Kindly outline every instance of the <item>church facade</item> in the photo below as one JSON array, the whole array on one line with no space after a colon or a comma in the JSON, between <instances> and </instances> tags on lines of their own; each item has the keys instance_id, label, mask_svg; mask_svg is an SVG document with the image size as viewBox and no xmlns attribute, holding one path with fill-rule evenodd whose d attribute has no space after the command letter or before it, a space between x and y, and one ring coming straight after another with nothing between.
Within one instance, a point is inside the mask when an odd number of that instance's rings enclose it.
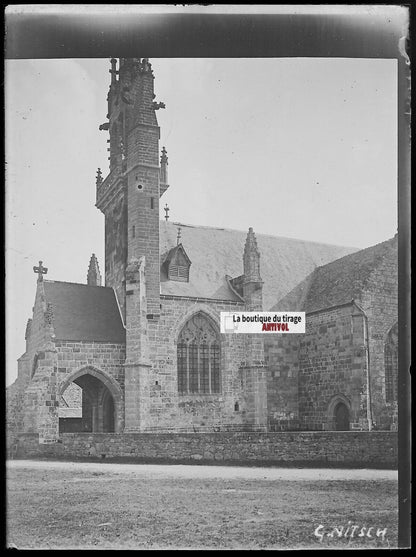
<instances>
[{"instance_id":1,"label":"church facade","mask_svg":"<svg viewBox=\"0 0 416 557\"><path fill-rule=\"evenodd\" d=\"M36 268L38 280L33 313L26 330L26 350L18 362L18 378L7 392L8 428L15 432L39 433L40 443L55 442L63 432L115 432L276 431L338 429L395 429L397 418L397 238L358 252L353 249L255 234L250 227L248 232L186 225L159 219L159 202L169 186L167 151L159 147L160 131L155 113L165 105L155 101L153 72L148 59L112 59L107 120L99 129L109 133L110 169L105 179L99 168L96 179L96 206L105 216L105 257L104 282L95 256L91 256L86 285L47 280L42 261ZM220 311L262 311L306 311L306 335L228 335L219 333Z\"/></svg>"}]
</instances>

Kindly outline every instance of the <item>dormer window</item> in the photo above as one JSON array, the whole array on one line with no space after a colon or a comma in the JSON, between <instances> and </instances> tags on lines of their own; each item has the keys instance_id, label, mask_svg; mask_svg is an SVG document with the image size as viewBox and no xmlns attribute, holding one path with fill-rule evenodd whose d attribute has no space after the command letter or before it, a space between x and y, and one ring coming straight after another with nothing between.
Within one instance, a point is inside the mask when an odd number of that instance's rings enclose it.
<instances>
[{"instance_id":1,"label":"dormer window","mask_svg":"<svg viewBox=\"0 0 416 557\"><path fill-rule=\"evenodd\" d=\"M164 263L165 269L169 280L185 282L189 282L189 274L191 262L184 249L182 244L178 244L178 245L171 249L168 253Z\"/></svg>"}]
</instances>

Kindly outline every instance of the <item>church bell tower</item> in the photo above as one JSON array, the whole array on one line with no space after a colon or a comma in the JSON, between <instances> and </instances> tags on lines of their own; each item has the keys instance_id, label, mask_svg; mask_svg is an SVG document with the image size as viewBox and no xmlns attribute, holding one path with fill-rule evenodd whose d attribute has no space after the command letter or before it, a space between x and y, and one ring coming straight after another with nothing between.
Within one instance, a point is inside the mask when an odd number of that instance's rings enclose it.
<instances>
[{"instance_id":1,"label":"church bell tower","mask_svg":"<svg viewBox=\"0 0 416 557\"><path fill-rule=\"evenodd\" d=\"M161 172L159 164L159 144L160 132L155 111L164 107L164 103L155 102L153 70L147 58L123 58L111 60L111 81L108 97L108 121L101 125L100 130L109 131L109 174L104 180L99 169L96 183L97 191L96 206L105 214L105 284L115 289L122 312L126 319L126 270L130 261L145 257L145 275L147 306L147 313L157 318L160 312L159 210L159 197L168 187L161 182Z\"/></svg>"},{"instance_id":2,"label":"church bell tower","mask_svg":"<svg viewBox=\"0 0 416 557\"><path fill-rule=\"evenodd\" d=\"M149 419L150 389L155 348L151 341L157 336L160 313L159 198L167 190L167 158L165 148L161 154L161 166L159 166L159 147L160 131L155 112L165 105L155 101L154 78L151 65L146 58L111 59L111 81L108 97L108 120L99 128L108 132L110 172L104 180L100 168L97 174L97 207L105 214L105 285L115 289L123 316L126 330L125 385L125 432L145 431Z\"/></svg>"}]
</instances>

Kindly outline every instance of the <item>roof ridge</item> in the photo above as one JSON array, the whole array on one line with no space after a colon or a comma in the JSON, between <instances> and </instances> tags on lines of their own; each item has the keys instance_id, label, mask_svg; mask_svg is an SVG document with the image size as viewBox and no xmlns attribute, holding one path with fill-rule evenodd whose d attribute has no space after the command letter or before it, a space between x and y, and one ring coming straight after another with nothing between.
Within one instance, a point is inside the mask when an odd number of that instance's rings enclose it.
<instances>
[{"instance_id":1,"label":"roof ridge","mask_svg":"<svg viewBox=\"0 0 416 557\"><path fill-rule=\"evenodd\" d=\"M334 244L305 239L289 237L285 236L269 234L258 232L256 232L256 237L265 237L269 238L287 240L295 242L301 242L309 244L319 245L326 246L357 250L355 251L360 251L360 248L352 246L347 246L338 244ZM215 230L227 232L237 232L243 234L247 234L247 230L236 229L232 228L200 225L188 224L182 222L176 221L172 221L160 220L160 223L165 223L164 226L172 225L195 229ZM366 248L361 248L362 249L368 249Z\"/></svg>"},{"instance_id":2,"label":"roof ridge","mask_svg":"<svg viewBox=\"0 0 416 557\"><path fill-rule=\"evenodd\" d=\"M329 276L333 282L335 277L342 282L338 294L349 292L347 298L355 299L356 289L362 290L366 285L383 258L388 256L390 251L387 247L392 245L397 236L369 247L344 256L316 268L284 296L275 302L273 308L279 307L283 303L296 305L298 310L310 313L339 303L333 304L331 292L326 292L327 303L322 301L323 287ZM352 267L361 271L349 277L350 281L347 288L340 277L343 274L350 275ZM349 270L345 270L350 260ZM354 257L355 261L351 261Z\"/></svg>"},{"instance_id":3,"label":"roof ridge","mask_svg":"<svg viewBox=\"0 0 416 557\"><path fill-rule=\"evenodd\" d=\"M82 283L71 282L69 281L52 280L48 279L49 280L44 279L43 282L46 283L51 283L56 284L54 283L63 284L67 284L79 286L82 286L90 288L99 288L112 290L112 288L108 286L104 286L90 285Z\"/></svg>"},{"instance_id":4,"label":"roof ridge","mask_svg":"<svg viewBox=\"0 0 416 557\"><path fill-rule=\"evenodd\" d=\"M323 265L317 266L315 270L318 270L338 264L344 260L350 258L359 256L365 252L369 252L370 250L374 250L379 247L395 240L396 236L393 237L373 245L365 248L359 249L355 252L349 253L338 258Z\"/></svg>"}]
</instances>

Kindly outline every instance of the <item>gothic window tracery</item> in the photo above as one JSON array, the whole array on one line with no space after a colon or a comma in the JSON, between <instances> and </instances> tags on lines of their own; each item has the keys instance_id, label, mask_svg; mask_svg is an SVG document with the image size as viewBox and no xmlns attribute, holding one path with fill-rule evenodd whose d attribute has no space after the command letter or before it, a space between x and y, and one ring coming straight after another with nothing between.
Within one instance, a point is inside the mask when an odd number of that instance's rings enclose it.
<instances>
[{"instance_id":1,"label":"gothic window tracery","mask_svg":"<svg viewBox=\"0 0 416 557\"><path fill-rule=\"evenodd\" d=\"M178 381L178 389L180 394L211 394L220 392L220 348L219 335L216 329L209 319L200 312L192 317L184 326L178 338L177 353Z\"/></svg>"}]
</instances>

